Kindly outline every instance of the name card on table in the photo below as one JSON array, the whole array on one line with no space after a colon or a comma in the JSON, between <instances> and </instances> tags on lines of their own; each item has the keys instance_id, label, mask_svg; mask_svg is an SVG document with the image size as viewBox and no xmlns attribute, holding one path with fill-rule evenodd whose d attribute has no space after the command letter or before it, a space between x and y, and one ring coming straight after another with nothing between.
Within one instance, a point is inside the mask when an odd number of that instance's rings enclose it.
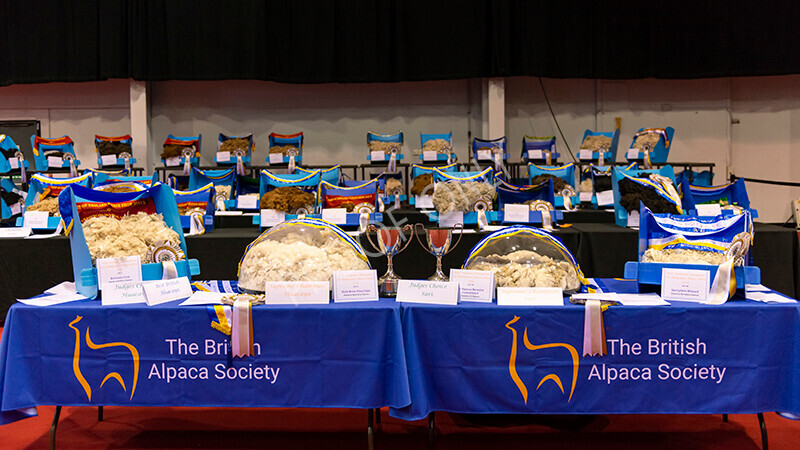
<instances>
[{"instance_id":1,"label":"name card on table","mask_svg":"<svg viewBox=\"0 0 800 450\"><path fill-rule=\"evenodd\" d=\"M109 284L102 290L101 297L101 302L102 306L120 305L129 304L146 303L144 291L142 288L142 281L136 282L128 282Z\"/></svg>"},{"instance_id":2,"label":"name card on table","mask_svg":"<svg viewBox=\"0 0 800 450\"><path fill-rule=\"evenodd\" d=\"M216 157L217 162L229 162L230 160L230 152L228 151L225 151L221 152L217 152Z\"/></svg>"},{"instance_id":3,"label":"name card on table","mask_svg":"<svg viewBox=\"0 0 800 450\"><path fill-rule=\"evenodd\" d=\"M609 190L605 191L601 191L596 193L597 200L598 206L602 206L609 205L613 204L614 200L613 190Z\"/></svg>"},{"instance_id":4,"label":"name card on table","mask_svg":"<svg viewBox=\"0 0 800 450\"><path fill-rule=\"evenodd\" d=\"M706 302L710 285L710 272L703 270L665 268L662 269L661 292L661 297L665 300L700 302Z\"/></svg>"},{"instance_id":5,"label":"name card on table","mask_svg":"<svg viewBox=\"0 0 800 450\"><path fill-rule=\"evenodd\" d=\"M52 156L47 158L48 167L53 168L59 168L63 166L63 164L64 160L60 157L54 157Z\"/></svg>"},{"instance_id":6,"label":"name card on table","mask_svg":"<svg viewBox=\"0 0 800 450\"><path fill-rule=\"evenodd\" d=\"M437 161L438 155L439 154L435 151L423 151L423 161Z\"/></svg>"},{"instance_id":7,"label":"name card on table","mask_svg":"<svg viewBox=\"0 0 800 450\"><path fill-rule=\"evenodd\" d=\"M144 292L145 300L148 306L152 306L176 300L188 298L192 295L192 291L188 277L181 277L173 279L148 281L140 283Z\"/></svg>"},{"instance_id":8,"label":"name card on table","mask_svg":"<svg viewBox=\"0 0 800 450\"><path fill-rule=\"evenodd\" d=\"M165 159L165 165L168 167L172 167L179 166L181 163L181 157L171 157Z\"/></svg>"},{"instance_id":9,"label":"name card on table","mask_svg":"<svg viewBox=\"0 0 800 450\"><path fill-rule=\"evenodd\" d=\"M371 151L370 154L370 160L373 161L385 161L386 159L386 155L384 151Z\"/></svg>"},{"instance_id":10,"label":"name card on table","mask_svg":"<svg viewBox=\"0 0 800 450\"><path fill-rule=\"evenodd\" d=\"M484 160L488 159L492 159L492 154L491 150L477 150L477 159Z\"/></svg>"},{"instance_id":11,"label":"name card on table","mask_svg":"<svg viewBox=\"0 0 800 450\"><path fill-rule=\"evenodd\" d=\"M579 194L579 198L581 202L591 202L591 201L593 194L592 192L580 192Z\"/></svg>"},{"instance_id":12,"label":"name card on table","mask_svg":"<svg viewBox=\"0 0 800 450\"><path fill-rule=\"evenodd\" d=\"M248 194L246 195L241 195L237 197L237 207L240 209L259 209L259 198L257 194Z\"/></svg>"},{"instance_id":13,"label":"name card on table","mask_svg":"<svg viewBox=\"0 0 800 450\"><path fill-rule=\"evenodd\" d=\"M345 302L368 301L378 301L377 270L353 270L351 271L337 271L333 273L333 299L335 303Z\"/></svg>"},{"instance_id":14,"label":"name card on table","mask_svg":"<svg viewBox=\"0 0 800 450\"><path fill-rule=\"evenodd\" d=\"M457 283L459 287L459 299L463 302L472 302L491 303L494 296L494 273L490 271L450 269L450 278L451 282Z\"/></svg>"},{"instance_id":15,"label":"name card on table","mask_svg":"<svg viewBox=\"0 0 800 450\"><path fill-rule=\"evenodd\" d=\"M528 159L544 159L542 150L528 150Z\"/></svg>"},{"instance_id":16,"label":"name card on table","mask_svg":"<svg viewBox=\"0 0 800 450\"><path fill-rule=\"evenodd\" d=\"M101 158L101 162L103 166L112 165L116 165L117 163L117 156L112 154L113 155L102 155Z\"/></svg>"},{"instance_id":17,"label":"name card on table","mask_svg":"<svg viewBox=\"0 0 800 450\"><path fill-rule=\"evenodd\" d=\"M329 283L324 281L301 281L279 282L267 281L265 284L265 304L271 304L284 305L291 304L295 305L300 304L329 304Z\"/></svg>"},{"instance_id":18,"label":"name card on table","mask_svg":"<svg viewBox=\"0 0 800 450\"><path fill-rule=\"evenodd\" d=\"M26 237L30 235L32 231L30 227L4 227L0 229L0 238L22 238Z\"/></svg>"},{"instance_id":19,"label":"name card on table","mask_svg":"<svg viewBox=\"0 0 800 450\"><path fill-rule=\"evenodd\" d=\"M272 209L261 209L260 212L260 227L271 227L285 221L285 212Z\"/></svg>"},{"instance_id":20,"label":"name card on table","mask_svg":"<svg viewBox=\"0 0 800 450\"><path fill-rule=\"evenodd\" d=\"M441 282L422 280L399 280L398 290L396 300L400 302L429 304L444 305L457 305L458 301L458 283L452 282Z\"/></svg>"},{"instance_id":21,"label":"name card on table","mask_svg":"<svg viewBox=\"0 0 800 450\"><path fill-rule=\"evenodd\" d=\"M347 210L344 208L322 208L322 220L324 220L338 225L341 224L346 224L347 220L346 213L347 215Z\"/></svg>"},{"instance_id":22,"label":"name card on table","mask_svg":"<svg viewBox=\"0 0 800 450\"><path fill-rule=\"evenodd\" d=\"M101 258L96 261L96 265L98 277L98 286L102 291L109 285L120 283L126 283L141 282L142 278L141 261L140 256L133 256L114 258Z\"/></svg>"},{"instance_id":23,"label":"name card on table","mask_svg":"<svg viewBox=\"0 0 800 450\"><path fill-rule=\"evenodd\" d=\"M419 209L433 209L434 207L432 195L416 195L415 198L415 207Z\"/></svg>"},{"instance_id":24,"label":"name card on table","mask_svg":"<svg viewBox=\"0 0 800 450\"><path fill-rule=\"evenodd\" d=\"M721 205L715 202L714 204L697 204L696 208L698 216L717 216L722 214Z\"/></svg>"},{"instance_id":25,"label":"name card on table","mask_svg":"<svg viewBox=\"0 0 800 450\"><path fill-rule=\"evenodd\" d=\"M581 149L579 152L579 159L582 160L591 160L593 157L593 151L589 149Z\"/></svg>"},{"instance_id":26,"label":"name card on table","mask_svg":"<svg viewBox=\"0 0 800 450\"><path fill-rule=\"evenodd\" d=\"M562 306L564 305L562 288L544 287L497 287L497 304L503 306Z\"/></svg>"},{"instance_id":27,"label":"name card on table","mask_svg":"<svg viewBox=\"0 0 800 450\"><path fill-rule=\"evenodd\" d=\"M15 157L10 157L12 158L8 158L8 162L10 166L11 169L19 169L20 165L20 163L19 159Z\"/></svg>"},{"instance_id":28,"label":"name card on table","mask_svg":"<svg viewBox=\"0 0 800 450\"><path fill-rule=\"evenodd\" d=\"M521 204L506 204L504 207L504 221L509 222L526 223L530 222L530 209L529 205Z\"/></svg>"},{"instance_id":29,"label":"name card on table","mask_svg":"<svg viewBox=\"0 0 800 450\"><path fill-rule=\"evenodd\" d=\"M24 214L24 220L23 222L25 227L36 228L47 228L49 215L48 211L26 211Z\"/></svg>"},{"instance_id":30,"label":"name card on table","mask_svg":"<svg viewBox=\"0 0 800 450\"><path fill-rule=\"evenodd\" d=\"M463 212L458 211L446 214L440 214L438 217L438 222L440 227L447 228L453 228L457 224L464 224Z\"/></svg>"},{"instance_id":31,"label":"name card on table","mask_svg":"<svg viewBox=\"0 0 800 450\"><path fill-rule=\"evenodd\" d=\"M639 228L639 211L638 211L634 209L634 210L628 213L628 227L631 228Z\"/></svg>"},{"instance_id":32,"label":"name card on table","mask_svg":"<svg viewBox=\"0 0 800 450\"><path fill-rule=\"evenodd\" d=\"M637 148L629 148L627 152L627 159L637 159L639 155L639 149Z\"/></svg>"},{"instance_id":33,"label":"name card on table","mask_svg":"<svg viewBox=\"0 0 800 450\"><path fill-rule=\"evenodd\" d=\"M283 154L281 153L270 153L269 156L269 163L272 164L282 164L283 162Z\"/></svg>"}]
</instances>

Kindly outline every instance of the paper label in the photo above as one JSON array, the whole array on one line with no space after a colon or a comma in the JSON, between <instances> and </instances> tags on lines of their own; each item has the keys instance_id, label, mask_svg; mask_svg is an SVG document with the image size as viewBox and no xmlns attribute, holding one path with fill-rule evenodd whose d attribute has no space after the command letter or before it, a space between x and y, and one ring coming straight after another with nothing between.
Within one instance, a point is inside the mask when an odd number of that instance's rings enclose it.
<instances>
[{"instance_id":1,"label":"paper label","mask_svg":"<svg viewBox=\"0 0 800 450\"><path fill-rule=\"evenodd\" d=\"M592 192L581 192L580 191L579 196L581 202L591 202L593 194Z\"/></svg>"},{"instance_id":2,"label":"paper label","mask_svg":"<svg viewBox=\"0 0 800 450\"><path fill-rule=\"evenodd\" d=\"M167 167L171 167L178 166L181 164L181 157L170 157L165 160L165 164Z\"/></svg>"},{"instance_id":3,"label":"paper label","mask_svg":"<svg viewBox=\"0 0 800 450\"><path fill-rule=\"evenodd\" d=\"M103 166L112 165L116 165L117 163L117 156L115 155L102 155L101 158L101 162Z\"/></svg>"},{"instance_id":4,"label":"paper label","mask_svg":"<svg viewBox=\"0 0 800 450\"><path fill-rule=\"evenodd\" d=\"M697 204L696 208L698 216L717 216L722 214L721 208L720 204Z\"/></svg>"},{"instance_id":5,"label":"paper label","mask_svg":"<svg viewBox=\"0 0 800 450\"><path fill-rule=\"evenodd\" d=\"M507 222L526 223L530 222L530 206L523 204L505 204L504 207L504 221Z\"/></svg>"},{"instance_id":6,"label":"paper label","mask_svg":"<svg viewBox=\"0 0 800 450\"><path fill-rule=\"evenodd\" d=\"M15 157L12 157L8 159L8 163L9 163L11 169L17 169L20 167L20 163L19 159Z\"/></svg>"},{"instance_id":7,"label":"paper label","mask_svg":"<svg viewBox=\"0 0 800 450\"><path fill-rule=\"evenodd\" d=\"M366 301L378 301L379 293L378 295L377 270L353 270L351 271L337 271L333 273L333 299L335 303L343 302Z\"/></svg>"},{"instance_id":8,"label":"paper label","mask_svg":"<svg viewBox=\"0 0 800 450\"><path fill-rule=\"evenodd\" d=\"M24 219L23 223L25 227L35 228L47 228L48 224L48 220L49 214L47 211L26 211L24 214Z\"/></svg>"},{"instance_id":9,"label":"paper label","mask_svg":"<svg viewBox=\"0 0 800 450\"><path fill-rule=\"evenodd\" d=\"M192 296L192 291L188 277L180 277L175 279L147 281L141 283L144 293L146 303L150 306L186 298Z\"/></svg>"},{"instance_id":10,"label":"paper label","mask_svg":"<svg viewBox=\"0 0 800 450\"><path fill-rule=\"evenodd\" d=\"M491 303L494 296L494 273L491 271L452 269L450 271L450 278L451 282L457 283L459 287L459 300L463 302L474 302Z\"/></svg>"},{"instance_id":11,"label":"paper label","mask_svg":"<svg viewBox=\"0 0 800 450\"><path fill-rule=\"evenodd\" d=\"M562 289L550 287L497 287L497 304L503 306L564 306Z\"/></svg>"},{"instance_id":12,"label":"paper label","mask_svg":"<svg viewBox=\"0 0 800 450\"><path fill-rule=\"evenodd\" d=\"M229 162L230 160L230 152L228 151L225 151L221 152L217 152L216 157L217 162Z\"/></svg>"},{"instance_id":13,"label":"paper label","mask_svg":"<svg viewBox=\"0 0 800 450\"><path fill-rule=\"evenodd\" d=\"M606 191L601 191L596 193L597 202L599 206L612 205L614 202L614 197L613 190L608 190Z\"/></svg>"},{"instance_id":14,"label":"paper label","mask_svg":"<svg viewBox=\"0 0 800 450\"><path fill-rule=\"evenodd\" d=\"M26 237L30 235L32 231L30 227L2 227L0 230L0 238L22 238Z\"/></svg>"},{"instance_id":15,"label":"paper label","mask_svg":"<svg viewBox=\"0 0 800 450\"><path fill-rule=\"evenodd\" d=\"M581 149L579 152L579 159L584 160L591 160L593 157L593 151L589 149Z\"/></svg>"},{"instance_id":16,"label":"paper label","mask_svg":"<svg viewBox=\"0 0 800 450\"><path fill-rule=\"evenodd\" d=\"M9 206L9 207L11 211L11 215L17 215L21 213L21 204L18 202Z\"/></svg>"},{"instance_id":17,"label":"paper label","mask_svg":"<svg viewBox=\"0 0 800 450\"><path fill-rule=\"evenodd\" d=\"M110 284L101 292L101 304L104 306L129 304L146 303L144 292L142 288L142 282L130 282Z\"/></svg>"},{"instance_id":18,"label":"paper label","mask_svg":"<svg viewBox=\"0 0 800 450\"><path fill-rule=\"evenodd\" d=\"M269 163L272 164L282 164L283 162L283 154L281 153L270 153L269 156Z\"/></svg>"},{"instance_id":19,"label":"paper label","mask_svg":"<svg viewBox=\"0 0 800 450\"><path fill-rule=\"evenodd\" d=\"M629 148L627 152L627 159L631 160L634 159L638 159L639 157L639 149L637 148Z\"/></svg>"},{"instance_id":20,"label":"paper label","mask_svg":"<svg viewBox=\"0 0 800 450\"><path fill-rule=\"evenodd\" d=\"M628 212L628 216L627 223L627 227L638 228L640 223L640 216L639 211L636 210Z\"/></svg>"},{"instance_id":21,"label":"paper label","mask_svg":"<svg viewBox=\"0 0 800 450\"><path fill-rule=\"evenodd\" d=\"M477 150L477 159L482 160L493 159L491 150Z\"/></svg>"},{"instance_id":22,"label":"paper label","mask_svg":"<svg viewBox=\"0 0 800 450\"><path fill-rule=\"evenodd\" d=\"M370 154L370 160L373 161L385 161L386 159L386 154L382 151L371 151Z\"/></svg>"},{"instance_id":23,"label":"paper label","mask_svg":"<svg viewBox=\"0 0 800 450\"><path fill-rule=\"evenodd\" d=\"M322 208L322 220L324 220L338 225L342 224L346 224L347 220L347 212L346 208Z\"/></svg>"},{"instance_id":24,"label":"paper label","mask_svg":"<svg viewBox=\"0 0 800 450\"><path fill-rule=\"evenodd\" d=\"M399 280L398 290L396 300L400 302L446 305L457 305L458 299L458 283L452 282L441 282L417 280Z\"/></svg>"},{"instance_id":25,"label":"paper label","mask_svg":"<svg viewBox=\"0 0 800 450\"><path fill-rule=\"evenodd\" d=\"M111 284L124 283L141 282L142 278L141 261L140 256L134 256L115 258L104 258L96 260L96 265L98 277L98 285L101 290Z\"/></svg>"},{"instance_id":26,"label":"paper label","mask_svg":"<svg viewBox=\"0 0 800 450\"><path fill-rule=\"evenodd\" d=\"M710 288L710 272L705 270L678 269L672 268L662 268L661 293L661 297L665 300L689 301L698 302L705 302Z\"/></svg>"},{"instance_id":27,"label":"paper label","mask_svg":"<svg viewBox=\"0 0 800 450\"><path fill-rule=\"evenodd\" d=\"M438 155L436 151L423 151L423 160L426 161L437 161Z\"/></svg>"},{"instance_id":28,"label":"paper label","mask_svg":"<svg viewBox=\"0 0 800 450\"><path fill-rule=\"evenodd\" d=\"M309 281L279 282L267 281L265 284L265 304L329 304L329 283L324 281Z\"/></svg>"},{"instance_id":29,"label":"paper label","mask_svg":"<svg viewBox=\"0 0 800 450\"><path fill-rule=\"evenodd\" d=\"M285 221L285 212L272 209L262 209L260 212L260 227L271 227Z\"/></svg>"},{"instance_id":30,"label":"paper label","mask_svg":"<svg viewBox=\"0 0 800 450\"><path fill-rule=\"evenodd\" d=\"M528 159L544 159L543 153L542 150L528 150Z\"/></svg>"},{"instance_id":31,"label":"paper label","mask_svg":"<svg viewBox=\"0 0 800 450\"><path fill-rule=\"evenodd\" d=\"M415 198L415 207L419 209L434 209L433 198L432 200L432 195L425 195L421 196L417 195Z\"/></svg>"},{"instance_id":32,"label":"paper label","mask_svg":"<svg viewBox=\"0 0 800 450\"><path fill-rule=\"evenodd\" d=\"M259 199L258 195L246 194L248 195L242 195L237 197L237 207L240 209L259 209Z\"/></svg>"},{"instance_id":33,"label":"paper label","mask_svg":"<svg viewBox=\"0 0 800 450\"><path fill-rule=\"evenodd\" d=\"M63 166L64 160L60 157L52 157L52 156L47 158L48 167L55 168L59 168Z\"/></svg>"},{"instance_id":34,"label":"paper label","mask_svg":"<svg viewBox=\"0 0 800 450\"><path fill-rule=\"evenodd\" d=\"M438 219L439 226L445 228L453 228L457 224L464 225L464 213L459 211L446 214L439 214Z\"/></svg>"}]
</instances>

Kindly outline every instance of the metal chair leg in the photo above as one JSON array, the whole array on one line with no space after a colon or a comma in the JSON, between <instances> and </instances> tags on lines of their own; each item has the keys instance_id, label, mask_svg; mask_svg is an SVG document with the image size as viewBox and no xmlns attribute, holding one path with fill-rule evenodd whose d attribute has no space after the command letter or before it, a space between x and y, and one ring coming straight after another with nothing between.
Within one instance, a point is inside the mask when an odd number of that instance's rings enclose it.
<instances>
[{"instance_id":1,"label":"metal chair leg","mask_svg":"<svg viewBox=\"0 0 800 450\"><path fill-rule=\"evenodd\" d=\"M373 437L374 439L373 422L373 409L369 407L368 412L368 426L367 430L368 444L368 450L374 450L374 442Z\"/></svg>"},{"instance_id":2,"label":"metal chair leg","mask_svg":"<svg viewBox=\"0 0 800 450\"><path fill-rule=\"evenodd\" d=\"M757 414L760 426L761 431L762 443L762 450L768 450L768 440L766 424L765 423L763 413L759 413Z\"/></svg>"},{"instance_id":3,"label":"metal chair leg","mask_svg":"<svg viewBox=\"0 0 800 450\"><path fill-rule=\"evenodd\" d=\"M98 406L98 422L102 422L103 420L103 406Z\"/></svg>"},{"instance_id":4,"label":"metal chair leg","mask_svg":"<svg viewBox=\"0 0 800 450\"><path fill-rule=\"evenodd\" d=\"M382 425L381 412L380 408L375 408L375 413L376 425L379 431L381 429Z\"/></svg>"},{"instance_id":5,"label":"metal chair leg","mask_svg":"<svg viewBox=\"0 0 800 450\"><path fill-rule=\"evenodd\" d=\"M728 414L722 414L722 421L725 423L729 422L728 421Z\"/></svg>"},{"instance_id":6,"label":"metal chair leg","mask_svg":"<svg viewBox=\"0 0 800 450\"><path fill-rule=\"evenodd\" d=\"M435 445L434 441L435 431L435 413L431 412L428 416L429 426L429 436L428 434L429 442L429 450L433 450Z\"/></svg>"},{"instance_id":7,"label":"metal chair leg","mask_svg":"<svg viewBox=\"0 0 800 450\"><path fill-rule=\"evenodd\" d=\"M56 406L53 420L50 431L50 449L55 450L55 445L57 426L60 415L61 410L62 406Z\"/></svg>"}]
</instances>

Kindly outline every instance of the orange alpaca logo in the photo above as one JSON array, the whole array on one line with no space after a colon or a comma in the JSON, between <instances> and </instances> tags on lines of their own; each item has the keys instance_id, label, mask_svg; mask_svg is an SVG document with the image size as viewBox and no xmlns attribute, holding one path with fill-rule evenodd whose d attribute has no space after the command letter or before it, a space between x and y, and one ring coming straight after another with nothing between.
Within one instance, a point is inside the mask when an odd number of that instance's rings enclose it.
<instances>
[{"instance_id":1,"label":"orange alpaca logo","mask_svg":"<svg viewBox=\"0 0 800 450\"><path fill-rule=\"evenodd\" d=\"M573 346L563 343L554 343L538 345L531 344L527 335L527 326L523 334L523 343L527 349L533 351L542 349L562 347L569 351L572 357L573 369L571 389L569 395L568 402L570 402L575 388L577 378L579 363L578 353ZM517 345L517 330L511 326L521 318L516 316L505 325L512 333L513 339L509 363L509 372L513 380L522 394L525 404L527 404L528 394L528 390L526 385L520 378L516 369ZM546 381L551 380L557 384L563 394L565 393L563 385L559 376L553 373L551 373L542 378L536 388L538 390Z\"/></svg>"},{"instance_id":2,"label":"orange alpaca logo","mask_svg":"<svg viewBox=\"0 0 800 450\"><path fill-rule=\"evenodd\" d=\"M104 344L96 344L90 339L89 328L87 325L85 336L87 346L93 350L114 347L123 347L129 350L132 356L133 368L133 378L131 386L130 397L132 399L137 385L139 368L139 354L137 349L130 344L122 342L115 342ZM76 315L76 319L69 323L69 327L75 331L75 345L73 361L73 370L76 377L86 392L89 401L91 401L92 394L92 390L89 384L81 372L79 364L80 360L81 336L79 329L75 325L84 318ZM99 388L102 388L105 382L113 378L119 382L124 391L128 392L125 383L121 375L117 372L112 372L107 374L100 384Z\"/></svg>"}]
</instances>

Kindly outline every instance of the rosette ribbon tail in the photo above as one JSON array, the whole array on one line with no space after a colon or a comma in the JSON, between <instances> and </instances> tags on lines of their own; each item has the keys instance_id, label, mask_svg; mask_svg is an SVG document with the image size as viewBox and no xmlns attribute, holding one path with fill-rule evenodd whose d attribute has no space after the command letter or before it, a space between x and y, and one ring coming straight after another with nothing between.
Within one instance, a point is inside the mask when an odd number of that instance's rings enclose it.
<instances>
[{"instance_id":1,"label":"rosette ribbon tail","mask_svg":"<svg viewBox=\"0 0 800 450\"><path fill-rule=\"evenodd\" d=\"M397 158L396 153L392 152L390 155L389 163L388 164L387 171L391 173L396 173L397 171Z\"/></svg>"},{"instance_id":2,"label":"rosette ribbon tail","mask_svg":"<svg viewBox=\"0 0 800 450\"><path fill-rule=\"evenodd\" d=\"M254 356L253 324L252 319L252 306L250 301L246 299L236 299L233 306L232 329L232 352L234 357Z\"/></svg>"},{"instance_id":3,"label":"rosette ribbon tail","mask_svg":"<svg viewBox=\"0 0 800 450\"><path fill-rule=\"evenodd\" d=\"M239 175L244 176L245 174L244 164L242 156L237 156L236 165L236 171L237 175Z\"/></svg>"},{"instance_id":4,"label":"rosette ribbon tail","mask_svg":"<svg viewBox=\"0 0 800 450\"><path fill-rule=\"evenodd\" d=\"M178 278L178 273L177 268L174 261L168 260L164 260L166 261L162 261L162 279L173 279Z\"/></svg>"},{"instance_id":5,"label":"rosette ribbon tail","mask_svg":"<svg viewBox=\"0 0 800 450\"><path fill-rule=\"evenodd\" d=\"M190 171L191 165L190 157L186 156L188 157L184 157L183 175L186 176L190 175Z\"/></svg>"},{"instance_id":6,"label":"rosette ribbon tail","mask_svg":"<svg viewBox=\"0 0 800 450\"><path fill-rule=\"evenodd\" d=\"M584 328L583 356L604 356L607 352L601 302L595 299L590 299L585 301Z\"/></svg>"},{"instance_id":7,"label":"rosette ribbon tail","mask_svg":"<svg viewBox=\"0 0 800 450\"><path fill-rule=\"evenodd\" d=\"M290 155L289 157L288 170L288 174L293 174L295 170L296 164L294 155Z\"/></svg>"},{"instance_id":8,"label":"rosette ribbon tail","mask_svg":"<svg viewBox=\"0 0 800 450\"><path fill-rule=\"evenodd\" d=\"M74 162L71 158L69 161L70 175L70 177L77 177L77 170L75 166Z\"/></svg>"},{"instance_id":9,"label":"rosette ribbon tail","mask_svg":"<svg viewBox=\"0 0 800 450\"><path fill-rule=\"evenodd\" d=\"M205 233L205 228L203 222L203 215L199 213L194 213L190 215L190 230L189 235L201 235Z\"/></svg>"}]
</instances>

